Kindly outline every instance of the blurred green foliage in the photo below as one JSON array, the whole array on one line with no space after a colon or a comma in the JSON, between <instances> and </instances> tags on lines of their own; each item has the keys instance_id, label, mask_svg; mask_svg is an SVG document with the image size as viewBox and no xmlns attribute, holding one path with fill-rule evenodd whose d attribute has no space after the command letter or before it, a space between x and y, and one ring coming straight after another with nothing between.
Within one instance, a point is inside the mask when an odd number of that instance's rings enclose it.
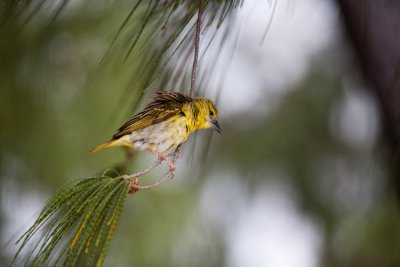
<instances>
[{"instance_id":1,"label":"blurred green foliage","mask_svg":"<svg viewBox=\"0 0 400 267\"><path fill-rule=\"evenodd\" d=\"M387 195L388 179L378 140L358 146L347 143L340 138L338 123L333 119L339 106L348 96L343 81L349 79L361 84L356 71L332 67L331 72L325 70L321 61L316 61L300 83L273 100L274 110L260 114L251 111L229 116L222 116L223 135L218 139L209 137L206 133L197 134L195 153L201 147L209 147L211 151L203 151L204 161L192 151L193 143L185 144L181 168L175 179L157 189L128 197L104 266L227 266L228 233L224 227L216 226L204 217L199 204L206 184L216 177L208 173L237 173L248 195L236 197L250 198L258 187L274 183L271 172L279 173L280 182L288 186L299 210L306 216L313 219L323 231L319 263L324 266L399 266L400 229L398 208ZM20 195L36 192L45 198L67 181L101 172L124 162L125 154L116 149L94 155L88 155L88 150L108 138L120 124L144 104L140 101L159 89L187 89L188 75L179 73L181 68L190 68L190 60L185 60L190 43L188 32L193 26L191 18L195 13L197 1L170 1L168 12L161 8L152 10L157 1L141 1L142 5L132 13L137 1L1 1L0 6L0 159L0 181L3 189L7 183L14 183ZM238 1L209 1L206 24L215 25L238 5ZM139 169L149 165L148 157L137 157L131 168ZM1 263L7 264L12 259L11 250L0 249ZM1 231L3 236L7 201L2 196ZM135 43L147 16L148 27ZM232 189L228 183L225 188L219 188L221 196ZM172 40L179 40L167 50L160 49ZM226 28L209 28L220 34L227 34ZM199 82L205 91L207 78L204 74ZM330 59L328 50L319 57ZM160 30L168 18L166 31ZM172 18L168 15L174 10L178 11ZM227 25L233 23L228 15ZM203 72L212 71L213 65ZM194 156L193 163L186 159Z\"/></svg>"}]
</instances>

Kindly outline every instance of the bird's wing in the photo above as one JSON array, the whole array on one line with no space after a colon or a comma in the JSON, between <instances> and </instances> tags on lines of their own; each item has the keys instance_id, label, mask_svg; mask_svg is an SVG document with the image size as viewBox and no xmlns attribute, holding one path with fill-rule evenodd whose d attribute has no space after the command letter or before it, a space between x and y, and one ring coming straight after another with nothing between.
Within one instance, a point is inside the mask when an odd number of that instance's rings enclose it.
<instances>
[{"instance_id":1,"label":"bird's wing","mask_svg":"<svg viewBox=\"0 0 400 267\"><path fill-rule=\"evenodd\" d=\"M179 93L175 92L156 92L153 97L142 112L138 113L118 129L117 133L113 135L112 139L117 139L125 135L152 125L166 121L174 118L175 117L183 116L182 109L183 104L191 100L191 98Z\"/></svg>"}]
</instances>

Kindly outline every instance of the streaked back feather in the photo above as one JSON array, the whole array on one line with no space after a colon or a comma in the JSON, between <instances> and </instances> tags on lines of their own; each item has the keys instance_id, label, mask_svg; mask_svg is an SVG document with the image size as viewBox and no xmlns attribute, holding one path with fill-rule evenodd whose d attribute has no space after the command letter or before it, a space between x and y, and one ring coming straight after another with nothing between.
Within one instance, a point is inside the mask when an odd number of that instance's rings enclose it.
<instances>
[{"instance_id":1,"label":"streaked back feather","mask_svg":"<svg viewBox=\"0 0 400 267\"><path fill-rule=\"evenodd\" d=\"M143 111L137 114L129 120L123 125L118 129L117 133L113 135L112 139L117 139L125 135L152 125L166 121L175 117L182 116L182 109L183 105L189 102L193 102L193 98L182 94L178 92L167 92L159 91L154 94L150 101L146 106Z\"/></svg>"}]
</instances>

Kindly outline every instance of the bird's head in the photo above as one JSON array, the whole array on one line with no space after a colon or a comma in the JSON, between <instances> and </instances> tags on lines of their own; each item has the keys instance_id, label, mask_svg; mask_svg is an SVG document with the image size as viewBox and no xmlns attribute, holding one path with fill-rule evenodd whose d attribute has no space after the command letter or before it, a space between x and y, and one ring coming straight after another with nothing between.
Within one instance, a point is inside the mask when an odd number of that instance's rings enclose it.
<instances>
[{"instance_id":1,"label":"bird's head","mask_svg":"<svg viewBox=\"0 0 400 267\"><path fill-rule=\"evenodd\" d=\"M196 128L201 129L209 128L213 128L219 133L223 132L222 131L220 127L217 118L218 120L218 113L217 109L212 101L208 99L204 98L198 98L196 102L196 109L198 110L194 111L199 113L194 117L197 117Z\"/></svg>"}]
</instances>

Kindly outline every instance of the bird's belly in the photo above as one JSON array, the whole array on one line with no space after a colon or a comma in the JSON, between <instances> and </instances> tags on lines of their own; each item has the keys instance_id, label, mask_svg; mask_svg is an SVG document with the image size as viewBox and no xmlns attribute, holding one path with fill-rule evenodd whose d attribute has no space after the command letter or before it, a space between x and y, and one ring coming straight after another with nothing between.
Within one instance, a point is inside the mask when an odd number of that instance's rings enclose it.
<instances>
[{"instance_id":1,"label":"bird's belly","mask_svg":"<svg viewBox=\"0 0 400 267\"><path fill-rule=\"evenodd\" d=\"M187 131L185 121L186 119L183 117L175 120L167 121L159 123L131 133L130 138L132 143L135 150L148 150L155 151L163 153L176 148L180 144L186 141L189 135Z\"/></svg>"}]
</instances>

